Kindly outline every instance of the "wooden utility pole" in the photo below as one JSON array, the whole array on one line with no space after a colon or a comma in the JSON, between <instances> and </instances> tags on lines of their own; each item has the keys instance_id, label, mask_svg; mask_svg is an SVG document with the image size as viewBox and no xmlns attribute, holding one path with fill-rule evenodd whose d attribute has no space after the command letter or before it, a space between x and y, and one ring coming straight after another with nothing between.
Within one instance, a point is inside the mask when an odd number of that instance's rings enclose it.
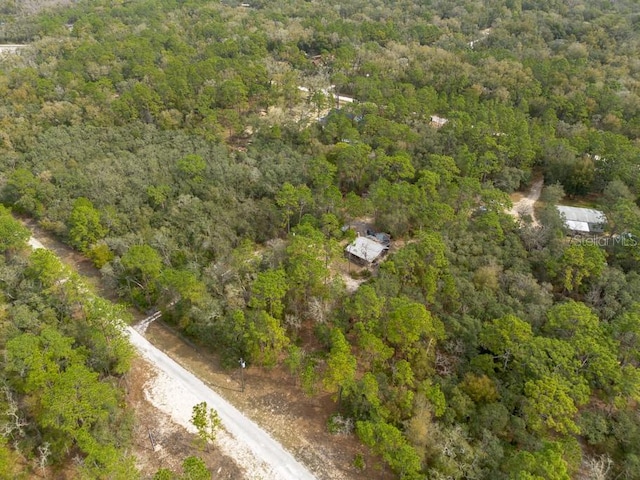
<instances>
[{"instance_id":1,"label":"wooden utility pole","mask_svg":"<svg viewBox=\"0 0 640 480\"><path fill-rule=\"evenodd\" d=\"M243 358L242 357L239 361L241 368L241 391L244 392L245 388L244 374L244 370L246 366L246 364Z\"/></svg>"}]
</instances>

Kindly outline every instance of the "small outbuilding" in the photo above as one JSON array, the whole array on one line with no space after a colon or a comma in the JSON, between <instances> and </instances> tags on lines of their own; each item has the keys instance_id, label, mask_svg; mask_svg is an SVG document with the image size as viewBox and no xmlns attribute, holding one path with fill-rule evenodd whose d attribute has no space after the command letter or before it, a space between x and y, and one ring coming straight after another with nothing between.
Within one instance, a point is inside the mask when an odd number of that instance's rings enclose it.
<instances>
[{"instance_id":1,"label":"small outbuilding","mask_svg":"<svg viewBox=\"0 0 640 480\"><path fill-rule=\"evenodd\" d=\"M437 115L431 115L430 118L430 125L435 128L438 129L442 127L446 124L447 124L449 120L447 118L441 117Z\"/></svg>"},{"instance_id":2,"label":"small outbuilding","mask_svg":"<svg viewBox=\"0 0 640 480\"><path fill-rule=\"evenodd\" d=\"M564 221L566 228L575 233L602 233L607 222L605 214L601 211L594 209L557 205L556 207Z\"/></svg>"},{"instance_id":3,"label":"small outbuilding","mask_svg":"<svg viewBox=\"0 0 640 480\"><path fill-rule=\"evenodd\" d=\"M368 266L374 265L377 261L387 253L389 247L377 241L367 237L359 236L350 244L346 247L345 252L348 259L359 265Z\"/></svg>"}]
</instances>

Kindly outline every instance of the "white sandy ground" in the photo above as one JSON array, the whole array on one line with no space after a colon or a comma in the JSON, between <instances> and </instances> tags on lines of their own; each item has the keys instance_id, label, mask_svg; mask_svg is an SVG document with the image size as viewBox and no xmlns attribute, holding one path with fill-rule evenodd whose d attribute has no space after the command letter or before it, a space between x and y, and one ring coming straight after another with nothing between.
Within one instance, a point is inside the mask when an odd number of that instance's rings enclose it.
<instances>
[{"instance_id":1,"label":"white sandy ground","mask_svg":"<svg viewBox=\"0 0 640 480\"><path fill-rule=\"evenodd\" d=\"M507 213L519 219L527 215L531 218L533 227L540 227L540 223L535 216L534 207L540 196L543 185L543 179L540 179L533 183L529 192L517 202L513 204L512 208Z\"/></svg>"},{"instance_id":2,"label":"white sandy ground","mask_svg":"<svg viewBox=\"0 0 640 480\"><path fill-rule=\"evenodd\" d=\"M314 476L274 439L195 376L153 345L132 327L127 326L126 330L132 344L138 352L156 370L154 378L145 385L145 397L154 406L171 417L173 421L195 434L196 430L190 422L193 406L203 401L216 410L225 428L218 432L216 444L224 454L234 459L240 468L245 469L245 480L317 480ZM46 248L39 240L31 237L28 242L33 249ZM157 317L153 314L145 326Z\"/></svg>"},{"instance_id":3,"label":"white sandy ground","mask_svg":"<svg viewBox=\"0 0 640 480\"><path fill-rule=\"evenodd\" d=\"M28 244L35 250L36 249L44 249L45 247L40 241L33 237L32 237L28 240Z\"/></svg>"},{"instance_id":4,"label":"white sandy ground","mask_svg":"<svg viewBox=\"0 0 640 480\"><path fill-rule=\"evenodd\" d=\"M130 340L140 355L150 362L156 369L158 374L145 391L146 399L157 408L171 416L174 421L190 431L196 432L190 422L193 406L203 401L218 412L226 431L220 433L217 443L223 453L235 459L241 468L245 469L247 479L276 480L310 480L316 478L276 441L264 431L196 377L154 346L132 327L126 327Z\"/></svg>"},{"instance_id":5,"label":"white sandy ground","mask_svg":"<svg viewBox=\"0 0 640 480\"><path fill-rule=\"evenodd\" d=\"M349 293L354 293L360 286L362 284L368 280L365 278L355 279L348 274L342 272L341 276L345 284L346 291Z\"/></svg>"}]
</instances>

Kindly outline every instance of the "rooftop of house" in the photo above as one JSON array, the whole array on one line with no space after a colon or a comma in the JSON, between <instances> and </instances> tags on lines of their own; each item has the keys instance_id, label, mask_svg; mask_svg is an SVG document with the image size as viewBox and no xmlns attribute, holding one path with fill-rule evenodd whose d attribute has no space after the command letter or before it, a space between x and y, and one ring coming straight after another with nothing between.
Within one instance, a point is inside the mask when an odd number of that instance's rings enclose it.
<instances>
[{"instance_id":1,"label":"rooftop of house","mask_svg":"<svg viewBox=\"0 0 640 480\"><path fill-rule=\"evenodd\" d=\"M447 118L441 117L437 115L431 115L430 119L431 121L431 125L437 128L439 128L445 125L449 121Z\"/></svg>"},{"instance_id":2,"label":"rooftop of house","mask_svg":"<svg viewBox=\"0 0 640 480\"><path fill-rule=\"evenodd\" d=\"M558 211L564 219L566 227L574 231L584 232L601 231L603 225L607 223L606 215L601 211L594 209L558 205L556 207Z\"/></svg>"},{"instance_id":3,"label":"rooftop of house","mask_svg":"<svg viewBox=\"0 0 640 480\"><path fill-rule=\"evenodd\" d=\"M370 263L374 261L384 253L388 248L388 247L370 238L359 236L350 244L346 248L346 252L354 256Z\"/></svg>"}]
</instances>

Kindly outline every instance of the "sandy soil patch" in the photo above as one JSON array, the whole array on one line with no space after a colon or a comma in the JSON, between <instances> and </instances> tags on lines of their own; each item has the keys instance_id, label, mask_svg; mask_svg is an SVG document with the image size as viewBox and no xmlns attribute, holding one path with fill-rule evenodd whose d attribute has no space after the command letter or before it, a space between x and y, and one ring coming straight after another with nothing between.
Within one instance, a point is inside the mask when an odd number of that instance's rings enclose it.
<instances>
[{"instance_id":1,"label":"sandy soil patch","mask_svg":"<svg viewBox=\"0 0 640 480\"><path fill-rule=\"evenodd\" d=\"M137 465L145 478L151 478L159 468L166 468L180 473L182 460L189 456L198 456L204 460L216 479L236 480L245 478L242 471L231 458L220 448L211 448L205 452L195 446L196 436L148 400L156 384L157 376L152 365L138 356L133 362L131 370L127 377L127 403L135 414L133 452L137 459Z\"/></svg>"},{"instance_id":2,"label":"sandy soil patch","mask_svg":"<svg viewBox=\"0 0 640 480\"><path fill-rule=\"evenodd\" d=\"M535 181L532 185L529 191L525 195L521 194L515 194L511 198L513 202L513 207L507 212L511 215L521 220L528 216L531 220L531 225L534 227L540 227L540 224L535 215L534 207L540 196L543 185L543 180L542 178Z\"/></svg>"}]
</instances>

